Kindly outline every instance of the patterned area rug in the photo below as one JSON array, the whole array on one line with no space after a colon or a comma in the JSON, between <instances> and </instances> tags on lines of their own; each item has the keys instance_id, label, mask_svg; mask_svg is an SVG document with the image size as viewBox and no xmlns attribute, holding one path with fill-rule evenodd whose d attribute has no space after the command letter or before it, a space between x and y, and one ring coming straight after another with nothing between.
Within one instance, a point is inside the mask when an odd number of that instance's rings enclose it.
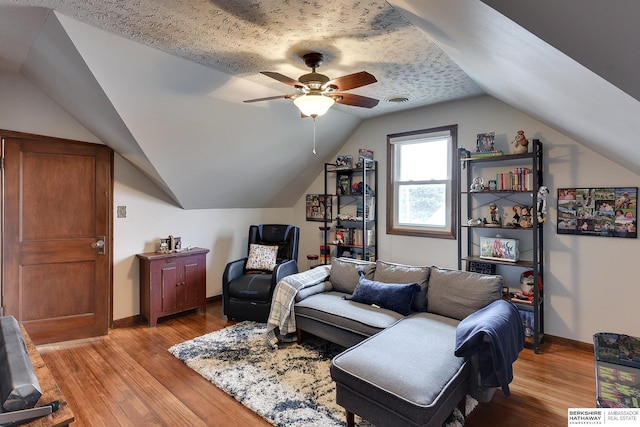
<instances>
[{"instance_id":1,"label":"patterned area rug","mask_svg":"<svg viewBox=\"0 0 640 427\"><path fill-rule=\"evenodd\" d=\"M344 409L335 403L335 385L329 374L331 359L345 349L312 336L307 336L301 346L295 343L280 345L278 350L270 350L266 344L266 323L242 322L231 326L173 346L169 350L173 355L228 394L275 426L290 427L345 426ZM446 427L464 426L464 417L457 408L446 423ZM467 396L467 416L478 402ZM356 417L356 424L361 427L372 426L367 422Z\"/></svg>"}]
</instances>

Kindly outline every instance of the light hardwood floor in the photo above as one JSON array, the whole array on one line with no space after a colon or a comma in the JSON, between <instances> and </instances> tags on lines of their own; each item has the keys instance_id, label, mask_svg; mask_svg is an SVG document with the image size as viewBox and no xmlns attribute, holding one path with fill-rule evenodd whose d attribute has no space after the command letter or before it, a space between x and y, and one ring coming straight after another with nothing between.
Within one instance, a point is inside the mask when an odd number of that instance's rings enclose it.
<instances>
[{"instance_id":1,"label":"light hardwood floor","mask_svg":"<svg viewBox=\"0 0 640 427\"><path fill-rule=\"evenodd\" d=\"M208 303L206 314L189 313L161 320L154 329L142 324L112 329L107 337L37 347L45 362L53 374L75 413L77 426L222 426L227 427L266 426L270 425L177 360L166 350L172 345L224 327L228 324L221 312L221 302ZM514 380L511 386L511 396L507 397L498 389L491 402L479 405L467 420L466 427L567 426L567 407L595 407L595 386L593 354L584 348L576 348L564 340L555 339L543 344L539 355L527 348L522 352L514 367Z\"/></svg>"}]
</instances>

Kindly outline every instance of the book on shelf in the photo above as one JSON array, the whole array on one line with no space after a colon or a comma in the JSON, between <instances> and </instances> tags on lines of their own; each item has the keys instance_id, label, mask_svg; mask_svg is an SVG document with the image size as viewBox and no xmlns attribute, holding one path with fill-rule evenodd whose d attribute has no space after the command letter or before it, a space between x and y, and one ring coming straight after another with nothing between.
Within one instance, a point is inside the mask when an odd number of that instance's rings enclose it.
<instances>
[{"instance_id":1,"label":"book on shelf","mask_svg":"<svg viewBox=\"0 0 640 427\"><path fill-rule=\"evenodd\" d=\"M504 152L500 151L491 151L489 152L475 152L470 154L470 158L482 158L493 157L502 156Z\"/></svg>"},{"instance_id":2,"label":"book on shelf","mask_svg":"<svg viewBox=\"0 0 640 427\"><path fill-rule=\"evenodd\" d=\"M335 238L334 242L338 244L359 246L363 246L365 243L365 234L366 236L366 245L370 246L374 245L375 241L375 234L374 230L366 230L366 235L364 230L356 228L348 228L336 227L335 234Z\"/></svg>"},{"instance_id":3,"label":"book on shelf","mask_svg":"<svg viewBox=\"0 0 640 427\"><path fill-rule=\"evenodd\" d=\"M372 221L375 220L375 215L374 202L373 197L369 197L365 199L367 200L362 200L357 203L356 210L356 218L364 218L368 221Z\"/></svg>"},{"instance_id":4,"label":"book on shelf","mask_svg":"<svg viewBox=\"0 0 640 427\"><path fill-rule=\"evenodd\" d=\"M357 246L363 246L366 242L366 246L371 246L375 244L375 237L374 230L353 229L353 244ZM365 241L365 236L367 237ZM365 233L366 230L366 234Z\"/></svg>"},{"instance_id":5,"label":"book on shelf","mask_svg":"<svg viewBox=\"0 0 640 427\"><path fill-rule=\"evenodd\" d=\"M500 191L531 191L533 186L532 181L532 170L528 168L518 167L511 171L499 173L496 174L497 190Z\"/></svg>"}]
</instances>

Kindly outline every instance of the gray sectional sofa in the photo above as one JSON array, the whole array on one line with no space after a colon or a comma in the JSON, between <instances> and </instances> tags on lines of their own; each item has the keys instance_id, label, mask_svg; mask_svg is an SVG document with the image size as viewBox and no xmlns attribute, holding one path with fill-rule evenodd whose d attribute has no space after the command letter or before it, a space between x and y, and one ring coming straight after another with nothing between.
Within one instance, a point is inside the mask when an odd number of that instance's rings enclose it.
<instances>
[{"instance_id":1,"label":"gray sectional sofa","mask_svg":"<svg viewBox=\"0 0 640 427\"><path fill-rule=\"evenodd\" d=\"M508 385L512 378L511 364L523 347L524 333L517 309L501 299L502 277L434 267L411 266L381 261L372 262L333 258L327 280L297 287L294 308L298 342L309 333L346 347L345 351L333 359L330 373L336 384L336 401L346 409L348 426L354 424L354 413L377 426L441 426L457 405L470 395L481 402L488 402L499 385L508 396ZM408 303L406 295L410 288L413 296Z\"/></svg>"}]
</instances>

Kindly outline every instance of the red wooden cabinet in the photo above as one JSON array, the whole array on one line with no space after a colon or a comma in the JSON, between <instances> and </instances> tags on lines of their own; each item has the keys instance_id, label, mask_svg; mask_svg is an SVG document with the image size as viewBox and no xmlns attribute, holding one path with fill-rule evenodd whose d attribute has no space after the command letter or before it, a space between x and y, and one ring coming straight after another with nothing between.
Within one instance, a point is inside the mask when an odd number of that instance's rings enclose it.
<instances>
[{"instance_id":1,"label":"red wooden cabinet","mask_svg":"<svg viewBox=\"0 0 640 427\"><path fill-rule=\"evenodd\" d=\"M201 248L193 248L179 253L164 254L154 253L146 253L138 254L140 265L140 314L148 320L149 326L155 326L158 318L197 308L203 313L206 309L206 255L210 250Z\"/></svg>"}]
</instances>

